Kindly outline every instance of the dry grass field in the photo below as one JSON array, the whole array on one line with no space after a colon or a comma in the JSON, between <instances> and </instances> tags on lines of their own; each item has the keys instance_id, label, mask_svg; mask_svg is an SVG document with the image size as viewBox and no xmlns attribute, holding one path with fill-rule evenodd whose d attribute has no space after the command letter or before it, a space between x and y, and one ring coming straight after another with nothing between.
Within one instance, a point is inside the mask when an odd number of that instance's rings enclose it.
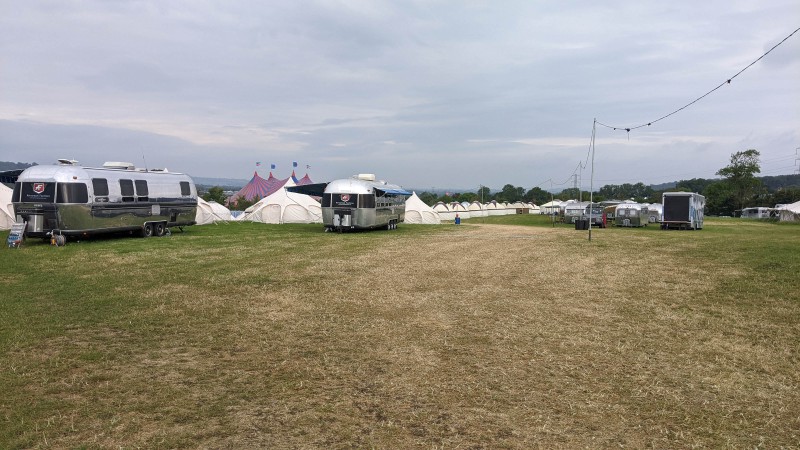
<instances>
[{"instance_id":1,"label":"dry grass field","mask_svg":"<svg viewBox=\"0 0 800 450\"><path fill-rule=\"evenodd\" d=\"M0 249L0 448L613 448L800 448L800 226L730 220L708 220L704 230L692 232L628 229L594 230L590 243L585 231L551 226L534 217L514 219L516 226L477 219L460 226L401 226L398 231L345 234L322 233L320 225L274 226L235 223L191 228L167 238L91 240L54 248L32 240L20 249Z\"/></svg>"}]
</instances>

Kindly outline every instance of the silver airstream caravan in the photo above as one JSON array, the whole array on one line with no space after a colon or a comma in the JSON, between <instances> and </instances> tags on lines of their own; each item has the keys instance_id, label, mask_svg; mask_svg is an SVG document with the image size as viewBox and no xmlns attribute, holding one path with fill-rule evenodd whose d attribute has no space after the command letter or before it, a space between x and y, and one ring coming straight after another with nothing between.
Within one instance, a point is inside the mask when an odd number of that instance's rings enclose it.
<instances>
[{"instance_id":1,"label":"silver airstream caravan","mask_svg":"<svg viewBox=\"0 0 800 450\"><path fill-rule=\"evenodd\" d=\"M360 174L350 178L335 180L329 183L323 183L290 187L286 190L321 197L321 203L323 223L326 231L339 231L380 228L395 229L398 223L404 220L406 198L413 194L399 186L376 180L375 175L371 174Z\"/></svg>"},{"instance_id":2,"label":"silver airstream caravan","mask_svg":"<svg viewBox=\"0 0 800 450\"><path fill-rule=\"evenodd\" d=\"M107 163L101 168L80 167L75 161L61 160L59 165L39 165L28 168L19 175L11 195L17 221L27 223L25 234L32 237L62 236L84 236L108 232L135 231L146 237L164 235L168 227L194 225L196 216L197 192L194 183L188 175L160 170L137 169L130 163Z\"/></svg>"},{"instance_id":3,"label":"silver airstream caravan","mask_svg":"<svg viewBox=\"0 0 800 450\"><path fill-rule=\"evenodd\" d=\"M638 227L647 226L649 219L647 205L636 203L623 203L616 206L615 211L615 225L622 227Z\"/></svg>"}]
</instances>

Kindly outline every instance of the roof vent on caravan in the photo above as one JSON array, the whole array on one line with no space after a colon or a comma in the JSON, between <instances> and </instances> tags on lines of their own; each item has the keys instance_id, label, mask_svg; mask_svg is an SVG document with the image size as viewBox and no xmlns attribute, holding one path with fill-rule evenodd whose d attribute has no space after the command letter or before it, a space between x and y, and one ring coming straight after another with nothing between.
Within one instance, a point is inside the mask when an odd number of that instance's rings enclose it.
<instances>
[{"instance_id":1,"label":"roof vent on caravan","mask_svg":"<svg viewBox=\"0 0 800 450\"><path fill-rule=\"evenodd\" d=\"M67 159L58 159L59 166L60 165L77 165L78 161L77 160Z\"/></svg>"},{"instance_id":2,"label":"roof vent on caravan","mask_svg":"<svg viewBox=\"0 0 800 450\"><path fill-rule=\"evenodd\" d=\"M367 181L375 181L376 177L375 174L358 174L357 177L357 179Z\"/></svg>"},{"instance_id":3,"label":"roof vent on caravan","mask_svg":"<svg viewBox=\"0 0 800 450\"><path fill-rule=\"evenodd\" d=\"M131 163L127 162L105 162L102 168L111 169L134 170L135 170L135 166Z\"/></svg>"}]
</instances>

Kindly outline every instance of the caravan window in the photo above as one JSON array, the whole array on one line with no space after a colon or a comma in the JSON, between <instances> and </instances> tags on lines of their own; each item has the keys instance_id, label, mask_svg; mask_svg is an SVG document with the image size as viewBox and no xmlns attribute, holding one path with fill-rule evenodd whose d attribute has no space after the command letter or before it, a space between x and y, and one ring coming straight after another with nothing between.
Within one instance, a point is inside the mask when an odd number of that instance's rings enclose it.
<instances>
[{"instance_id":1,"label":"caravan window","mask_svg":"<svg viewBox=\"0 0 800 450\"><path fill-rule=\"evenodd\" d=\"M103 178L92 178L93 191L95 196L109 196L109 190L108 186L107 179Z\"/></svg>"},{"instance_id":2,"label":"caravan window","mask_svg":"<svg viewBox=\"0 0 800 450\"><path fill-rule=\"evenodd\" d=\"M184 182L180 182L181 195L183 196L187 196L191 195L191 191L189 182L183 181Z\"/></svg>"},{"instance_id":3,"label":"caravan window","mask_svg":"<svg viewBox=\"0 0 800 450\"><path fill-rule=\"evenodd\" d=\"M148 194L149 196L147 181L145 180L135 180L135 185L137 197L137 201L149 201Z\"/></svg>"},{"instance_id":4,"label":"caravan window","mask_svg":"<svg viewBox=\"0 0 800 450\"><path fill-rule=\"evenodd\" d=\"M119 181L121 192L123 202L134 202L134 192L133 181L128 179L121 179Z\"/></svg>"},{"instance_id":5,"label":"caravan window","mask_svg":"<svg viewBox=\"0 0 800 450\"><path fill-rule=\"evenodd\" d=\"M323 194L321 201L321 207L331 207L332 205L332 200L333 194Z\"/></svg>"},{"instance_id":6,"label":"caravan window","mask_svg":"<svg viewBox=\"0 0 800 450\"><path fill-rule=\"evenodd\" d=\"M57 188L56 203L88 203L88 191L86 183L58 183Z\"/></svg>"}]
</instances>

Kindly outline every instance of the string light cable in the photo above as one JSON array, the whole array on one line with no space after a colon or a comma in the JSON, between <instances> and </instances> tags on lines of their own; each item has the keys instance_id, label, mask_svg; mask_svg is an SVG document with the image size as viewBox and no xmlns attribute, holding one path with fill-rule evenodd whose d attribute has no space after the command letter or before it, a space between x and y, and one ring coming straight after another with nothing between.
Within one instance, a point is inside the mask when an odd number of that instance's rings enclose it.
<instances>
[{"instance_id":1,"label":"string light cable","mask_svg":"<svg viewBox=\"0 0 800 450\"><path fill-rule=\"evenodd\" d=\"M752 62L735 74L701 96L681 107L655 120L635 126L629 126L625 127L608 125L598 121L595 119L596 124L612 130L623 130L629 133L633 130L649 126L667 118L693 105L724 86L730 84L733 80L785 42L798 32L800 28L797 28L782 40Z\"/></svg>"}]
</instances>

